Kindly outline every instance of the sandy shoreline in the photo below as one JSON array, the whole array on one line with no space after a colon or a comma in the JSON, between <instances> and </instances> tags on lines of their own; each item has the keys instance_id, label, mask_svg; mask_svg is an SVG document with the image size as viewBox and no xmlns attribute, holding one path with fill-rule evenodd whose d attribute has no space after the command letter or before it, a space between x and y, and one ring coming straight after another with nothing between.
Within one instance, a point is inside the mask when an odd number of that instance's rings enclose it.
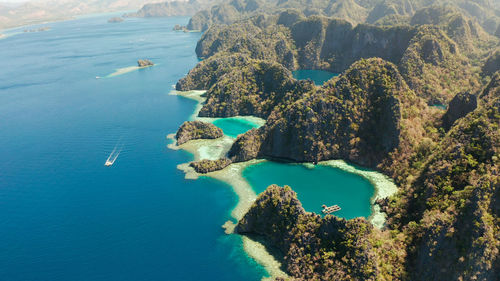
<instances>
[{"instance_id":1,"label":"sandy shoreline","mask_svg":"<svg viewBox=\"0 0 500 281\"><path fill-rule=\"evenodd\" d=\"M180 164L176 167L185 172L185 179L196 179L200 176L205 176L217 179L230 185L239 198L236 206L231 213L232 218L236 221L240 220L251 206L257 197L251 186L242 175L243 171L246 167L267 161L254 159L246 162L234 163L221 170L202 175L198 174L188 163ZM342 160L330 160L318 163L318 165L328 166L359 175L370 181L374 188L375 192L371 199L372 207L372 214L369 218L369 221L378 228L382 228L385 222L385 214L380 211L380 207L374 204L376 200L387 197L393 194L397 191L397 187L390 178L378 172L359 169L349 164ZM182 149L191 153L194 157L194 161L205 159L216 160L226 155L235 139L227 136L218 139L204 140L192 140L177 147L175 140L175 134L171 134L167 137L173 141L168 147L175 150ZM261 264L272 277L288 277L281 269L281 265L266 249L264 245L245 236L242 236L243 246L247 254ZM206 118L197 116L202 107L205 97L201 96L207 91L189 91L185 92L171 91L170 95L176 95L198 101L193 114L190 116L190 120L197 120L211 122L221 118ZM252 122L261 126L265 123L265 120L255 117L237 117ZM226 233L232 233L235 226L234 222L228 221L222 227L226 229ZM314 164L304 162L304 166L313 168Z\"/></svg>"}]
</instances>

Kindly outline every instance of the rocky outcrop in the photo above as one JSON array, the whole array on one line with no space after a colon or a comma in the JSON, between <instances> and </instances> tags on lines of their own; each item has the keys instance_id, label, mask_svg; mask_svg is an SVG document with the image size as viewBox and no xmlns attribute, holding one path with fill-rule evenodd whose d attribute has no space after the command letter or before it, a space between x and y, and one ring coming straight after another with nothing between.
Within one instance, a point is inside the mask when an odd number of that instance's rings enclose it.
<instances>
[{"instance_id":1,"label":"rocky outcrop","mask_svg":"<svg viewBox=\"0 0 500 281\"><path fill-rule=\"evenodd\" d=\"M471 67L466 58L460 54L457 44L446 36L443 31L436 27L430 26L421 26L411 41L399 63L399 69L411 88L420 96L426 99L429 104L446 104L457 93L468 89L480 83L472 76Z\"/></svg>"},{"instance_id":2,"label":"rocky outcrop","mask_svg":"<svg viewBox=\"0 0 500 281\"><path fill-rule=\"evenodd\" d=\"M477 108L477 99L476 95L474 95L468 92L463 92L465 93L460 93L455 96L451 101L445 114L442 119L443 127L447 130L452 126L455 121L463 117Z\"/></svg>"},{"instance_id":3,"label":"rocky outcrop","mask_svg":"<svg viewBox=\"0 0 500 281\"><path fill-rule=\"evenodd\" d=\"M200 139L215 139L223 136L223 132L221 129L210 123L203 122L199 121L186 121L181 125L176 134L176 140L179 145L183 144L191 140Z\"/></svg>"},{"instance_id":4,"label":"rocky outcrop","mask_svg":"<svg viewBox=\"0 0 500 281\"><path fill-rule=\"evenodd\" d=\"M214 160L209 160L205 159L200 161L191 162L190 165L197 173L201 173L203 174L223 169L232 163L231 159L223 158L222 159Z\"/></svg>"},{"instance_id":5,"label":"rocky outcrop","mask_svg":"<svg viewBox=\"0 0 500 281\"><path fill-rule=\"evenodd\" d=\"M153 66L154 64L151 60L145 59L141 59L137 61L139 67L144 67Z\"/></svg>"},{"instance_id":6,"label":"rocky outcrop","mask_svg":"<svg viewBox=\"0 0 500 281\"><path fill-rule=\"evenodd\" d=\"M280 107L270 115L265 126L248 132L238 138L229 152L232 161L244 161L257 157L283 158L299 162L315 162L331 159L344 159L370 167L374 167L380 163L396 149L410 145L405 140L407 124L412 123L412 131L417 132L423 130L418 127L417 114L424 106L421 100L410 90L394 65L379 59L360 60L337 79L329 82L320 89L302 94L302 98L290 104ZM410 103L413 107L411 114L409 109Z\"/></svg>"},{"instance_id":7,"label":"rocky outcrop","mask_svg":"<svg viewBox=\"0 0 500 281\"><path fill-rule=\"evenodd\" d=\"M248 64L237 68L233 68L228 72L219 77L217 81L206 93L207 99L199 113L199 116L206 117L226 117L251 115L266 118L277 105L296 99L303 93L315 86L309 81L298 81L293 78L291 72L279 64L256 60L250 60Z\"/></svg>"},{"instance_id":8,"label":"rocky outcrop","mask_svg":"<svg viewBox=\"0 0 500 281\"><path fill-rule=\"evenodd\" d=\"M283 254L283 265L291 276L300 280L381 280L390 275L397 278L402 266L399 256L401 252L395 252L389 257L386 252L394 249L394 244L380 235L380 232L362 218L347 221L330 215L323 218L315 214L305 212L295 192L288 186L282 187L271 185L257 199L250 209L239 222L235 230L238 233L246 235L256 235L264 238L267 243L276 248ZM377 260L382 257L387 261L382 268ZM384 250L377 249L377 243L384 243Z\"/></svg>"},{"instance_id":9,"label":"rocky outcrop","mask_svg":"<svg viewBox=\"0 0 500 281\"><path fill-rule=\"evenodd\" d=\"M241 68L249 64L251 60L248 56L241 54L230 54L222 53L218 55L213 56L198 63L195 68L191 69L188 74L177 82L176 86L176 90L180 91L199 90L209 90L221 77L235 69Z\"/></svg>"}]
</instances>

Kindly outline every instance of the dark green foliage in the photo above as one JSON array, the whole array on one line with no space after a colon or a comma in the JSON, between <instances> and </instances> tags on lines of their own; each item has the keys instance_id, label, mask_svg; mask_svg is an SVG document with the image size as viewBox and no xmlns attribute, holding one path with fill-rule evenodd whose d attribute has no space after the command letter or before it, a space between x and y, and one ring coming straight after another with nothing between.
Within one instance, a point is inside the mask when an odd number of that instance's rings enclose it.
<instances>
[{"instance_id":1,"label":"dark green foliage","mask_svg":"<svg viewBox=\"0 0 500 281\"><path fill-rule=\"evenodd\" d=\"M407 128L402 129L401 121L417 118L419 109L423 107L421 101L410 91L394 65L379 59L360 60L336 80L332 80L321 88L304 94L302 98L294 102L278 106L269 118L265 126L238 138L229 154L236 161L248 160L248 156L259 156L283 158L299 161L317 162L322 160L343 158L367 166L373 167L380 163L397 147L410 145L401 135L408 135Z\"/></svg>"},{"instance_id":2,"label":"dark green foliage","mask_svg":"<svg viewBox=\"0 0 500 281\"><path fill-rule=\"evenodd\" d=\"M219 128L212 124L199 121L186 121L181 125L176 134L176 140L179 145L183 144L188 141L196 139L215 139L223 136L223 131Z\"/></svg>"},{"instance_id":3,"label":"dark green foliage","mask_svg":"<svg viewBox=\"0 0 500 281\"><path fill-rule=\"evenodd\" d=\"M191 162L189 166L193 167L196 172L205 174L211 172L223 169L224 168L231 164L231 160L230 160L226 158L222 158L224 159L213 160L209 160L205 159L200 161Z\"/></svg>"},{"instance_id":4,"label":"dark green foliage","mask_svg":"<svg viewBox=\"0 0 500 281\"><path fill-rule=\"evenodd\" d=\"M227 117L241 115L253 115L261 117L267 117L276 105L297 99L304 92L313 87L312 83L305 81L296 81L288 70L279 64L253 60L248 64L236 69L221 76L213 86L206 92L207 100L199 114L200 116L217 117Z\"/></svg>"}]
</instances>

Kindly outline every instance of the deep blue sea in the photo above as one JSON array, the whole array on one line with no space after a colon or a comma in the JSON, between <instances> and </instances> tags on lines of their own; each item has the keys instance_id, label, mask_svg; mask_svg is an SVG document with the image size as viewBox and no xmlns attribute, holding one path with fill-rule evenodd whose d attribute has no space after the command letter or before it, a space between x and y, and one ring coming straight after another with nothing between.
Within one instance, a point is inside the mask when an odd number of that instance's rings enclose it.
<instances>
[{"instance_id":1,"label":"deep blue sea","mask_svg":"<svg viewBox=\"0 0 500 281\"><path fill-rule=\"evenodd\" d=\"M176 169L176 165L190 160L191 156L184 152L167 149L166 135L174 132L193 112L196 102L169 94L173 84L199 62L193 51L200 34L171 31L175 24L186 24L189 18L129 19L119 24L108 24L107 19L114 15L103 15L94 17L49 24L52 29L46 32L17 34L0 41L0 130L0 280L14 281L103 280L260 280L266 272L241 250L241 240L237 235L226 236L220 226L228 219L237 199L231 188L220 182L204 178L196 181L185 180L182 172ZM101 79L118 69L136 65L136 60L142 58L152 59L158 65L109 78ZM104 167L105 161L115 147L122 150L113 167Z\"/></svg>"}]
</instances>

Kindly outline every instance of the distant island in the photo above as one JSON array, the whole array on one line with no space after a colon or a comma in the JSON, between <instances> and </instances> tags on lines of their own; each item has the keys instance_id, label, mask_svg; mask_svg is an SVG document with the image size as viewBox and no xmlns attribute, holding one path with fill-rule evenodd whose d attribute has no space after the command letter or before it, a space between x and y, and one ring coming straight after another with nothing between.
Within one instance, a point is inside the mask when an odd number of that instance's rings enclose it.
<instances>
[{"instance_id":1,"label":"distant island","mask_svg":"<svg viewBox=\"0 0 500 281\"><path fill-rule=\"evenodd\" d=\"M120 17L113 17L107 20L109 21L106 22L111 23L119 23L124 21L124 19Z\"/></svg>"},{"instance_id":2,"label":"distant island","mask_svg":"<svg viewBox=\"0 0 500 281\"><path fill-rule=\"evenodd\" d=\"M385 227L379 229L363 218L347 220L330 215L322 216L305 212L292 187L272 185L260 195L235 227L235 232L264 242L273 249L287 274L298 280L497 280L500 275L500 189L498 173L500 162L500 76L499 51L500 3L487 1L387 1L366 0L310 1L303 0L268 2L244 0L223 2L196 13L185 28L177 25L176 30L204 30L195 52L204 59L176 84L177 91L205 90L203 104L197 116L212 118L240 116L256 116L267 120L264 125L238 136L227 153L218 159L197 161L190 164L195 173L210 174L217 170L218 175L248 161L264 159L312 163L339 159L381 172L391 178L400 191L388 198L379 200L375 203L386 215ZM319 87L309 80L297 81L292 74L295 70L322 70L340 74Z\"/></svg>"}]
</instances>

